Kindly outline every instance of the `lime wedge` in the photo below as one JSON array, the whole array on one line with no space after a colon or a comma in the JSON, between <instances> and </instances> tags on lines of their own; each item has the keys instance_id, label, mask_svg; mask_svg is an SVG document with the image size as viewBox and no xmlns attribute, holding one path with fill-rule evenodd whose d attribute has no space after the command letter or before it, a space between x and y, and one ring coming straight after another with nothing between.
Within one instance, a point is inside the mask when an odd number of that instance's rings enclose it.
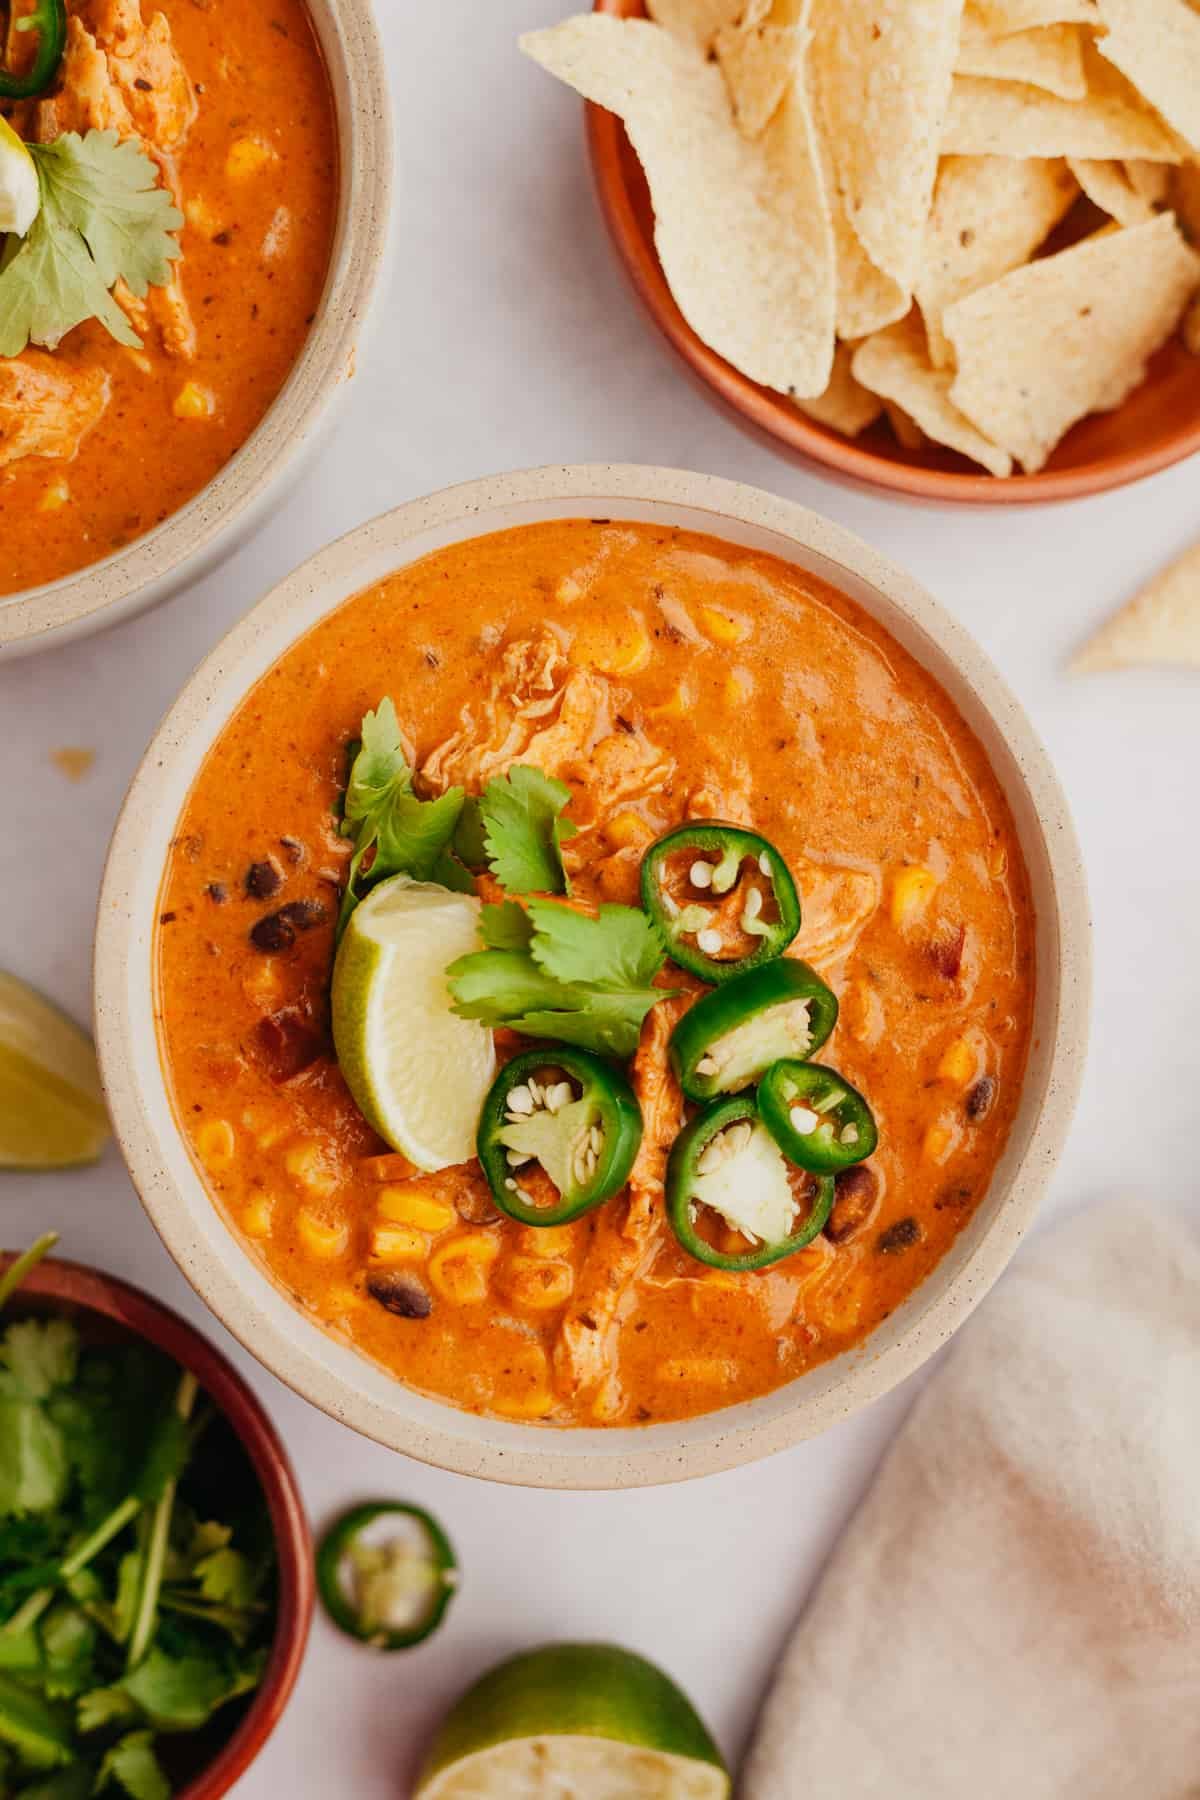
<instances>
[{"instance_id":1,"label":"lime wedge","mask_svg":"<svg viewBox=\"0 0 1200 1800\"><path fill-rule=\"evenodd\" d=\"M36 166L27 146L5 119L0 118L0 233L12 233L24 237L28 232L40 210L40 190Z\"/></svg>"},{"instance_id":2,"label":"lime wedge","mask_svg":"<svg viewBox=\"0 0 1200 1800\"><path fill-rule=\"evenodd\" d=\"M550 1795L575 1795L602 1800L729 1800L731 1783L713 1741L686 1696L661 1670L638 1655L611 1645L561 1643L518 1656L494 1668L461 1697L440 1728L418 1783L416 1800L537 1800Z\"/></svg>"},{"instance_id":3,"label":"lime wedge","mask_svg":"<svg viewBox=\"0 0 1200 1800\"><path fill-rule=\"evenodd\" d=\"M332 988L333 1033L342 1073L358 1106L380 1137L428 1173L466 1161L474 1154L479 1114L495 1073L495 1051L490 1029L454 1016L444 971L460 956L478 948L479 902L471 897L400 875L379 884L353 913L336 957Z\"/></svg>"},{"instance_id":4,"label":"lime wedge","mask_svg":"<svg viewBox=\"0 0 1200 1800\"><path fill-rule=\"evenodd\" d=\"M98 1159L110 1133L92 1042L79 1027L16 977L0 971L0 1167L47 1169L91 1163Z\"/></svg>"}]
</instances>

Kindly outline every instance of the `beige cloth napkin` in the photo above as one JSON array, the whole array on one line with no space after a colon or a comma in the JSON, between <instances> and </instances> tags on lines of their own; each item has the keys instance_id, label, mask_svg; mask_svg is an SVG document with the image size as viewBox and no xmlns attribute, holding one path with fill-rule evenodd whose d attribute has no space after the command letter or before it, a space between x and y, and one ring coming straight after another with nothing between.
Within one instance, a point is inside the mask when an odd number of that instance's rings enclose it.
<instances>
[{"instance_id":1,"label":"beige cloth napkin","mask_svg":"<svg viewBox=\"0 0 1200 1800\"><path fill-rule=\"evenodd\" d=\"M1129 1199L1085 1213L1034 1241L970 1324L915 1407L833 1557L779 1670L744 1774L743 1800L1186 1800L1200 1796L1200 1232Z\"/></svg>"}]
</instances>

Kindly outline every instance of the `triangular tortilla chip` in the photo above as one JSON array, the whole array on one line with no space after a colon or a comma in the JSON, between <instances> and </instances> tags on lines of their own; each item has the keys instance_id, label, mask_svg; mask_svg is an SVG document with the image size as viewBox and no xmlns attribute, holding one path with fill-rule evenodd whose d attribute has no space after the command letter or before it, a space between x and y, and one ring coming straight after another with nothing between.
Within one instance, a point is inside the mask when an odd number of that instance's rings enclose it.
<instances>
[{"instance_id":1,"label":"triangular tortilla chip","mask_svg":"<svg viewBox=\"0 0 1200 1800\"><path fill-rule=\"evenodd\" d=\"M647 175L655 212L655 241L663 271L682 314L704 342L755 381L802 398L820 395L828 387L834 348L835 271L831 228L803 81L797 80L764 138L750 144L737 132L722 72L697 49L650 22L590 14L521 38L525 53L592 101L620 115Z\"/></svg>"},{"instance_id":2,"label":"triangular tortilla chip","mask_svg":"<svg viewBox=\"0 0 1200 1800\"><path fill-rule=\"evenodd\" d=\"M852 346L842 343L837 346L830 383L823 396L795 402L798 408L808 416L834 430L851 437L857 436L878 419L883 409L878 397L870 393L855 380L851 371Z\"/></svg>"},{"instance_id":3,"label":"triangular tortilla chip","mask_svg":"<svg viewBox=\"0 0 1200 1800\"><path fill-rule=\"evenodd\" d=\"M921 243L931 200L958 43L963 0L825 0L813 14L813 61L821 118L831 147L838 184L850 222L873 264L908 294L919 269Z\"/></svg>"},{"instance_id":4,"label":"triangular tortilla chip","mask_svg":"<svg viewBox=\"0 0 1200 1800\"><path fill-rule=\"evenodd\" d=\"M912 296L872 263L848 218L837 183L831 144L836 123L827 118L816 61L810 54L808 76L820 153L822 174L830 210L835 254L837 294L836 321L838 337L847 340L861 339L906 316Z\"/></svg>"},{"instance_id":5,"label":"triangular tortilla chip","mask_svg":"<svg viewBox=\"0 0 1200 1800\"><path fill-rule=\"evenodd\" d=\"M872 336L857 348L851 363L853 376L866 388L901 407L930 438L978 462L999 478L1011 474L1011 457L973 425L950 399L951 375L932 368L920 319L915 313L906 320Z\"/></svg>"},{"instance_id":6,"label":"triangular tortilla chip","mask_svg":"<svg viewBox=\"0 0 1200 1800\"><path fill-rule=\"evenodd\" d=\"M883 406L893 434L902 448L910 452L918 452L927 448L931 441L905 410L893 401L886 401Z\"/></svg>"},{"instance_id":7,"label":"triangular tortilla chip","mask_svg":"<svg viewBox=\"0 0 1200 1800\"><path fill-rule=\"evenodd\" d=\"M1078 194L1078 186L1061 159L993 157L945 157L941 163L915 292L928 332L930 357L935 367L948 368L954 359L940 328L943 308L1025 263L1069 209Z\"/></svg>"},{"instance_id":8,"label":"triangular tortilla chip","mask_svg":"<svg viewBox=\"0 0 1200 1800\"><path fill-rule=\"evenodd\" d=\"M1109 620L1089 641L1070 664L1074 672L1091 672L1149 664L1171 664L1200 668L1200 544L1195 545L1146 585L1124 609Z\"/></svg>"},{"instance_id":9,"label":"triangular tortilla chip","mask_svg":"<svg viewBox=\"0 0 1200 1800\"><path fill-rule=\"evenodd\" d=\"M1101 54L1114 64L1194 150L1200 151L1200 13L1184 0L1098 0L1106 33L1096 40Z\"/></svg>"},{"instance_id":10,"label":"triangular tortilla chip","mask_svg":"<svg viewBox=\"0 0 1200 1800\"><path fill-rule=\"evenodd\" d=\"M771 10L771 0L695 0L646 0L649 17L681 40L691 43L706 52L710 49L718 31L742 20L754 24L759 23Z\"/></svg>"},{"instance_id":11,"label":"triangular tortilla chip","mask_svg":"<svg viewBox=\"0 0 1200 1800\"><path fill-rule=\"evenodd\" d=\"M1099 24L1098 0L974 0L982 24L995 35L1011 34L1065 22Z\"/></svg>"},{"instance_id":12,"label":"triangular tortilla chip","mask_svg":"<svg viewBox=\"0 0 1200 1800\"><path fill-rule=\"evenodd\" d=\"M1186 246L1172 214L1166 213L1143 225L1124 230L1108 228L1056 255L1037 260L944 310L942 326L956 356L958 371L949 398L983 432L1015 456L1029 472L1039 470L1068 428L1088 413L1117 407L1144 377L1148 359L1172 333L1200 279L1200 258Z\"/></svg>"},{"instance_id":13,"label":"triangular tortilla chip","mask_svg":"<svg viewBox=\"0 0 1200 1800\"><path fill-rule=\"evenodd\" d=\"M1101 73L1088 61L1089 94L1086 100L1068 101L1026 84L964 76L956 77L942 147L944 153L1028 157L1076 156L1088 158L1126 157L1177 163L1187 155L1186 147L1140 100L1136 93L1115 72Z\"/></svg>"},{"instance_id":14,"label":"triangular tortilla chip","mask_svg":"<svg viewBox=\"0 0 1200 1800\"><path fill-rule=\"evenodd\" d=\"M1057 24L1008 35L995 35L983 24L979 14L968 6L964 19L956 73L1032 84L1067 99L1083 99L1089 92L1083 57L1083 41L1077 26Z\"/></svg>"},{"instance_id":15,"label":"triangular tortilla chip","mask_svg":"<svg viewBox=\"0 0 1200 1800\"><path fill-rule=\"evenodd\" d=\"M1126 172L1128 166L1120 160L1104 160L1068 158L1069 169L1090 201L1122 225L1138 225L1154 217L1155 209L1134 186Z\"/></svg>"},{"instance_id":16,"label":"triangular tortilla chip","mask_svg":"<svg viewBox=\"0 0 1200 1800\"><path fill-rule=\"evenodd\" d=\"M714 41L714 49L728 87L736 121L743 136L752 140L760 136L778 109L795 76L802 67L810 36L801 26L782 26L766 23L748 29L739 24L719 30Z\"/></svg>"},{"instance_id":17,"label":"triangular tortilla chip","mask_svg":"<svg viewBox=\"0 0 1200 1800\"><path fill-rule=\"evenodd\" d=\"M1172 171L1169 165L1137 159L1126 159L1124 163L1125 172L1135 191L1155 210L1167 204L1172 177Z\"/></svg>"}]
</instances>

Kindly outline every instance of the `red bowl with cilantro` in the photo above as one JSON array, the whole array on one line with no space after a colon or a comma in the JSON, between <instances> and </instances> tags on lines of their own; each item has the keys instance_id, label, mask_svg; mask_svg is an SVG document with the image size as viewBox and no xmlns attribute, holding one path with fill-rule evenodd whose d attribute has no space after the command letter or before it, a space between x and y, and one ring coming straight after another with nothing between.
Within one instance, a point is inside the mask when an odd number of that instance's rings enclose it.
<instances>
[{"instance_id":1,"label":"red bowl with cilantro","mask_svg":"<svg viewBox=\"0 0 1200 1800\"><path fill-rule=\"evenodd\" d=\"M91 1369L90 1388L78 1373L65 1411L56 1412L53 1395L45 1404L66 1427L73 1465L81 1468L113 1442L113 1432L96 1420L96 1443L88 1446L88 1409L94 1404L95 1370L111 1357L158 1351L195 1402L186 1426L192 1435L176 1493L190 1504L197 1538L208 1531L203 1581L215 1592L214 1607L235 1612L243 1598L252 1611L256 1602L238 1591L254 1564L244 1537L233 1561L219 1542L221 1503L241 1486L243 1497L254 1487L268 1538L259 1554L273 1564L252 1689L223 1703L199 1725L154 1729L152 1752L175 1800L218 1800L232 1789L267 1742L292 1693L306 1649L314 1602L313 1548L292 1463L262 1405L225 1356L181 1317L130 1283L80 1265L58 1259L41 1262L27 1274L0 1313L0 1344L13 1325L60 1320L74 1328L80 1350L77 1371ZM3 1571L5 1481L42 1481L46 1471L14 1457L0 1485L0 1566ZM201 1712L210 1702L212 1674L193 1656L190 1671L193 1691L181 1703ZM112 1778L111 1792L142 1792L135 1760L144 1753L136 1743L130 1751L132 1788ZM164 1597L157 1614L186 1627L195 1621L171 1612ZM118 1709L126 1700L92 1697L92 1707ZM145 1732L146 1717L130 1716L132 1736ZM0 1279L15 1259L0 1252ZM36 1592L20 1602L37 1613ZM36 1357L41 1369L50 1368L49 1356ZM145 1792L163 1792L151 1777ZM169 1578L179 1584L182 1575L176 1566ZM30 1507L22 1524L40 1516ZM13 1609L10 1599L2 1609L6 1621ZM41 1619L53 1617L52 1603Z\"/></svg>"}]
</instances>

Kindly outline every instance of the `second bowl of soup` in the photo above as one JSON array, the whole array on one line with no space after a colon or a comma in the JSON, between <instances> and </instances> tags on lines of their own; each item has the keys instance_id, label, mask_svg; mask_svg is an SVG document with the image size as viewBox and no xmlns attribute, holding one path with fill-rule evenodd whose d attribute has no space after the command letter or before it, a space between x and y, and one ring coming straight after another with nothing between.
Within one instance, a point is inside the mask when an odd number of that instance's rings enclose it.
<instances>
[{"instance_id":1,"label":"second bowl of soup","mask_svg":"<svg viewBox=\"0 0 1200 1800\"><path fill-rule=\"evenodd\" d=\"M121 817L102 897L97 959L99 1044L119 1137L149 1212L190 1279L235 1333L303 1394L380 1440L456 1469L552 1486L626 1485L706 1472L794 1442L880 1393L933 1352L1002 1269L1032 1213L1073 1105L1086 1021L1087 909L1070 824L1042 749L980 652L917 586L846 534L791 505L725 482L657 470L548 471L481 484L403 508L320 555L254 611L198 672L152 746Z\"/></svg>"}]
</instances>

